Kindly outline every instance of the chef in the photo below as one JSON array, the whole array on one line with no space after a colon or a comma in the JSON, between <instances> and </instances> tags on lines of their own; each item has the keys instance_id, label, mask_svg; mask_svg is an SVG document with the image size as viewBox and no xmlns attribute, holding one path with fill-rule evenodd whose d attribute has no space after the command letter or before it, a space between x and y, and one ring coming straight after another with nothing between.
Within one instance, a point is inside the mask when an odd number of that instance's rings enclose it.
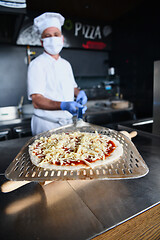
<instances>
[{"instance_id":1,"label":"chef","mask_svg":"<svg viewBox=\"0 0 160 240\"><path fill-rule=\"evenodd\" d=\"M40 32L41 38L41 42L44 52L30 63L28 69L28 99L32 101L34 108L34 113L32 118L31 123L32 134L35 135L48 130L72 123L73 116L77 114L77 109L82 106L84 114L86 108L87 96L83 90L79 90L75 81L70 63L61 57L59 54L63 47L63 43L64 39L61 30L61 28L64 23L64 18L61 14L57 13L48 12L39 16L34 19L34 28Z\"/></svg>"}]
</instances>

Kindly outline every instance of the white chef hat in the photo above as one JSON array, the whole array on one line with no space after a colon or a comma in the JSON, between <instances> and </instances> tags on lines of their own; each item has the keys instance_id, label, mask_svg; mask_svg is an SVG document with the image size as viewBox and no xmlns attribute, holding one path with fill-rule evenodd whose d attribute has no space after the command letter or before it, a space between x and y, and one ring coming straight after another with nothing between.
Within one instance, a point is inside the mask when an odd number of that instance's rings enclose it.
<instances>
[{"instance_id":1,"label":"white chef hat","mask_svg":"<svg viewBox=\"0 0 160 240\"><path fill-rule=\"evenodd\" d=\"M37 30L42 34L44 30L50 27L55 27L59 29L61 32L61 27L64 23L65 18L60 14L58 13L51 12L48 12L44 13L34 19L34 26L35 30Z\"/></svg>"}]
</instances>

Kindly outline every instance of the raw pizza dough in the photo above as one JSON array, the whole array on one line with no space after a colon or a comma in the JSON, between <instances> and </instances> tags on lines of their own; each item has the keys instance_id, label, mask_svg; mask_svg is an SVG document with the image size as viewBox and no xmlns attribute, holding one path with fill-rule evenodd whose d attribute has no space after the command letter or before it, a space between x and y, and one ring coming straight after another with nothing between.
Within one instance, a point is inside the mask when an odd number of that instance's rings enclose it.
<instances>
[{"instance_id":1,"label":"raw pizza dough","mask_svg":"<svg viewBox=\"0 0 160 240\"><path fill-rule=\"evenodd\" d=\"M111 163L118 160L123 154L123 148L121 144L115 139L107 136L106 135L102 135L96 132L95 133L81 132L77 131L77 132L62 133L58 134L53 134L49 137L42 137L39 139L34 141L29 147L29 153L31 161L34 165L47 169L54 170L77 170L83 168L93 168Z\"/></svg>"}]
</instances>

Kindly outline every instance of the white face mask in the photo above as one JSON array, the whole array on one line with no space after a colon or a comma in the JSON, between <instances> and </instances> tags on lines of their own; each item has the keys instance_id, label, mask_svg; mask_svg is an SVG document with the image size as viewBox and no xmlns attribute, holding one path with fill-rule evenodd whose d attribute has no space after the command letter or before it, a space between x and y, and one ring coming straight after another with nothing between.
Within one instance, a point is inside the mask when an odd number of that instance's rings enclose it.
<instances>
[{"instance_id":1,"label":"white face mask","mask_svg":"<svg viewBox=\"0 0 160 240\"><path fill-rule=\"evenodd\" d=\"M44 38L42 39L43 43L43 46L46 52L52 55L56 55L57 54L62 50L63 46L63 38L62 36L60 37L52 37Z\"/></svg>"}]
</instances>

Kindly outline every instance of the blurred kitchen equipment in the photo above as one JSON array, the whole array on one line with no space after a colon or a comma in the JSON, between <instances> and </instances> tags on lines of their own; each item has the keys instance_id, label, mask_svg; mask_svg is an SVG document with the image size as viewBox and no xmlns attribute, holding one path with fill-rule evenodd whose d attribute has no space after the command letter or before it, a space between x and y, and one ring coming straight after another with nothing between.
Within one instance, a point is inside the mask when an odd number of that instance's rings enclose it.
<instances>
[{"instance_id":1,"label":"blurred kitchen equipment","mask_svg":"<svg viewBox=\"0 0 160 240\"><path fill-rule=\"evenodd\" d=\"M19 103L17 108L18 110L19 115L23 114L22 113L22 107L24 99L24 96L21 96L20 103Z\"/></svg>"},{"instance_id":2,"label":"blurred kitchen equipment","mask_svg":"<svg viewBox=\"0 0 160 240\"><path fill-rule=\"evenodd\" d=\"M4 129L0 129L0 138L1 142L3 140L8 140L10 138L11 134L11 129L10 128L6 128Z\"/></svg>"},{"instance_id":3,"label":"blurred kitchen equipment","mask_svg":"<svg viewBox=\"0 0 160 240\"><path fill-rule=\"evenodd\" d=\"M18 126L13 128L13 132L15 137L19 137L19 138L28 136L32 136L31 127L30 125L24 125L22 126Z\"/></svg>"},{"instance_id":4,"label":"blurred kitchen equipment","mask_svg":"<svg viewBox=\"0 0 160 240\"><path fill-rule=\"evenodd\" d=\"M155 61L154 64L154 78L153 95L153 120L154 118L153 126L152 130L153 134L157 134L160 135L160 61Z\"/></svg>"},{"instance_id":5,"label":"blurred kitchen equipment","mask_svg":"<svg viewBox=\"0 0 160 240\"><path fill-rule=\"evenodd\" d=\"M33 56L37 53L35 51L31 51L30 48L29 44L27 47L27 55L28 65L29 65L32 59L31 60L31 56Z\"/></svg>"},{"instance_id":6,"label":"blurred kitchen equipment","mask_svg":"<svg viewBox=\"0 0 160 240\"><path fill-rule=\"evenodd\" d=\"M18 118L18 111L16 106L10 106L8 107L1 107L0 110L0 121L4 121L11 120Z\"/></svg>"},{"instance_id":7,"label":"blurred kitchen equipment","mask_svg":"<svg viewBox=\"0 0 160 240\"><path fill-rule=\"evenodd\" d=\"M115 68L114 67L110 67L108 70L108 75L111 75L109 76L113 75L112 76L115 75Z\"/></svg>"},{"instance_id":8,"label":"blurred kitchen equipment","mask_svg":"<svg viewBox=\"0 0 160 240\"><path fill-rule=\"evenodd\" d=\"M129 107L129 101L123 100L115 100L111 101L111 107L114 109L124 109Z\"/></svg>"},{"instance_id":9,"label":"blurred kitchen equipment","mask_svg":"<svg viewBox=\"0 0 160 240\"><path fill-rule=\"evenodd\" d=\"M32 104L25 104L22 106L22 110L23 114L28 114L32 115L34 110L34 108Z\"/></svg>"}]
</instances>

